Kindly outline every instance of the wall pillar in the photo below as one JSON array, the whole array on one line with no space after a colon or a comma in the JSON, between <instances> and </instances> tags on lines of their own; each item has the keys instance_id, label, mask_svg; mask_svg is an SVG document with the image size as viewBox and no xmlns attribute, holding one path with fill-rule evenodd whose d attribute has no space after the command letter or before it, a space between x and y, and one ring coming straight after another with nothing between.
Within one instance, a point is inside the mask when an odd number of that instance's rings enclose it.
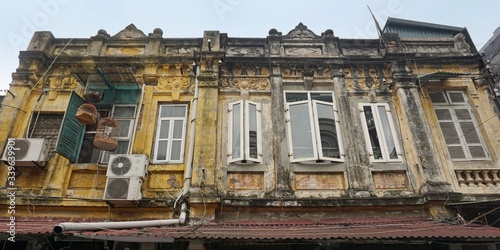
<instances>
[{"instance_id":1,"label":"wall pillar","mask_svg":"<svg viewBox=\"0 0 500 250\"><path fill-rule=\"evenodd\" d=\"M336 97L338 113L340 117L340 126L343 140L347 179L349 188L348 191L349 196L354 197L370 197L370 185L372 178L371 173L367 164L363 164L360 155L360 147L355 145L359 145L354 135L357 134L356 127L349 123L359 118L359 113L352 114L351 106L345 84L345 78L342 72L342 69L332 69L332 76L334 83L334 89Z\"/></svg>"},{"instance_id":2,"label":"wall pillar","mask_svg":"<svg viewBox=\"0 0 500 250\"><path fill-rule=\"evenodd\" d=\"M418 157L418 170L425 183L421 186L419 190L421 194L446 192L452 192L450 184L446 182L442 166L438 158L437 151L432 141L430 129L425 117L423 107L419 95L416 83L417 79L406 67L399 65L395 71L393 64L393 81L395 85L397 96L403 111L402 114L404 121L406 121L413 149Z\"/></svg>"}]
</instances>

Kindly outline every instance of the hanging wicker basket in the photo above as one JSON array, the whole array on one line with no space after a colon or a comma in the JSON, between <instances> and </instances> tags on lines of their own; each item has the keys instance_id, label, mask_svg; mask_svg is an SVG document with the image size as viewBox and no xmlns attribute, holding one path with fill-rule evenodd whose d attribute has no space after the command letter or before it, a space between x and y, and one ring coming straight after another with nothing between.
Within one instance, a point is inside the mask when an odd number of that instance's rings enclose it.
<instances>
[{"instance_id":1,"label":"hanging wicker basket","mask_svg":"<svg viewBox=\"0 0 500 250\"><path fill-rule=\"evenodd\" d=\"M96 106L90 103L84 103L78 108L76 113L76 117L82 125L83 124L94 124L97 122L98 116L98 112Z\"/></svg>"},{"instance_id":2,"label":"hanging wicker basket","mask_svg":"<svg viewBox=\"0 0 500 250\"><path fill-rule=\"evenodd\" d=\"M100 120L96 130L96 134L93 143L94 147L101 150L110 151L115 151L118 145L118 138L120 134L120 125L118 121L110 117L106 117L101 119Z\"/></svg>"}]
</instances>

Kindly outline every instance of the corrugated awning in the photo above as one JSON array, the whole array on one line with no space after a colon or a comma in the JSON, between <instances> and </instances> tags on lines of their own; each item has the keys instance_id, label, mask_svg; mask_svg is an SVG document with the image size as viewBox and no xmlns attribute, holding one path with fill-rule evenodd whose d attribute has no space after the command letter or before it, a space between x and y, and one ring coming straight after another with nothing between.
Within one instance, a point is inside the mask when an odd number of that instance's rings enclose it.
<instances>
[{"instance_id":1,"label":"corrugated awning","mask_svg":"<svg viewBox=\"0 0 500 250\"><path fill-rule=\"evenodd\" d=\"M72 72L83 87L87 87L87 81L89 77L98 75L100 80L100 81L93 80L91 89L96 89L103 90L103 99L95 105L99 108L110 108L114 104L136 104L138 101L140 92L140 88L130 67L122 67L115 66L111 67L99 67L95 68L77 67L70 68Z\"/></svg>"},{"instance_id":2,"label":"corrugated awning","mask_svg":"<svg viewBox=\"0 0 500 250\"><path fill-rule=\"evenodd\" d=\"M457 224L437 221L422 217L401 218L360 218L338 219L307 220L269 221L245 221L218 223L209 223L180 226L152 227L115 230L87 231L83 232L63 232L63 236L68 236L98 240L110 240L144 242L171 242L175 240L249 240L365 240L452 240L458 241L462 240L483 242L500 241L500 228L477 224ZM50 234L53 228L63 220L39 221L20 221L16 223L16 234Z\"/></svg>"},{"instance_id":3,"label":"corrugated awning","mask_svg":"<svg viewBox=\"0 0 500 250\"><path fill-rule=\"evenodd\" d=\"M470 73L461 73L451 72L437 71L437 72L420 76L418 78L422 87L430 80L432 79L435 80L444 80L452 78L455 78L466 75L470 75Z\"/></svg>"},{"instance_id":4,"label":"corrugated awning","mask_svg":"<svg viewBox=\"0 0 500 250\"><path fill-rule=\"evenodd\" d=\"M138 90L139 88L136 80L131 68L129 67L103 67L93 68L76 67L70 69L76 76L82 85L84 87L90 75L96 74L100 74L105 79L107 83L112 85L110 87L114 88L117 90Z\"/></svg>"}]
</instances>

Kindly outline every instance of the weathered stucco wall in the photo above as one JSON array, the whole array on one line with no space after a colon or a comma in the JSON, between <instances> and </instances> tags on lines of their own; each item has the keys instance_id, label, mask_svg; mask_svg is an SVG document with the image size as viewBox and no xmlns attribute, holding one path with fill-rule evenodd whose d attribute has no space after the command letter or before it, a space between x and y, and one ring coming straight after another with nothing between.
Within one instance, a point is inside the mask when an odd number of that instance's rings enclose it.
<instances>
[{"instance_id":1,"label":"weathered stucco wall","mask_svg":"<svg viewBox=\"0 0 500 250\"><path fill-rule=\"evenodd\" d=\"M10 88L13 96L6 95L0 110L0 147L4 148L7 138L23 138L30 123L38 112L64 114L72 90L82 96L84 83L80 83L74 73L76 68L94 69L109 66L131 69L133 77L142 91L137 128L130 153L149 156L148 173L142 184L142 199L128 208L111 208L112 218L118 220L171 217L178 212L177 195L184 186L185 169L191 164L193 169L189 196L180 198L189 202L191 218L224 219L223 211L244 207L257 212L285 208L290 214L300 207L335 207L392 210L397 206L426 211L425 204L441 204L451 197L456 200L477 200L476 194L496 194L500 187L500 134L500 123L488 99L487 89L471 80L478 74L477 58L460 39L419 40L415 39L397 40L382 49L377 40L338 39L330 29L318 36L301 24L285 35L272 28L266 38L232 38L217 31L206 31L202 38L184 39L163 38L162 30L156 29L148 36L132 25L112 37L102 30L89 39L55 39L50 32L36 32L27 51L21 52L21 60ZM42 169L30 167L17 167L16 174L19 206L35 205L44 209L43 217L52 210L62 217L74 217L72 209L81 209L85 217L107 219L107 204L102 199L106 183L106 165L73 163L56 153ZM335 124L340 127L339 137L342 154L338 160L293 161L289 144L284 91L333 93ZM465 90L491 159L479 161L452 161L444 147L445 143L428 92L443 89ZM242 100L260 104L261 162L228 162L229 103ZM158 113L160 104L186 104L188 108L183 163L157 163L152 161L158 127ZM397 161L374 161L366 140L359 104L387 104L394 129L393 134L400 147ZM428 80L424 85L418 78L439 71L465 74L458 77ZM0 176L5 194L9 171L5 163L1 163ZM190 142L195 142L193 162L187 162ZM199 85L198 108L194 110L195 83ZM200 66L200 73L195 77L193 61ZM190 138L191 126L195 126L196 137ZM237 216L228 211L227 219ZM194 112L198 117L192 121Z\"/></svg>"}]
</instances>

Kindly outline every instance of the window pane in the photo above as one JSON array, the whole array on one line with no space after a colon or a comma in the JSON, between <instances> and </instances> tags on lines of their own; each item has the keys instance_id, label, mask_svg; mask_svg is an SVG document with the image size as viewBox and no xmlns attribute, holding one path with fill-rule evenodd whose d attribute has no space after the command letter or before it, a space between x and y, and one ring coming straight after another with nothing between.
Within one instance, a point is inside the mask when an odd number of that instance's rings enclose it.
<instances>
[{"instance_id":1,"label":"window pane","mask_svg":"<svg viewBox=\"0 0 500 250\"><path fill-rule=\"evenodd\" d=\"M323 156L326 157L336 158L340 158L340 149L339 149L334 116L334 112L332 106L318 103L317 105L318 123L319 127L322 151Z\"/></svg>"},{"instance_id":2,"label":"window pane","mask_svg":"<svg viewBox=\"0 0 500 250\"><path fill-rule=\"evenodd\" d=\"M332 94L330 93L311 93L311 99L314 100L318 100L326 102L333 103Z\"/></svg>"},{"instance_id":3,"label":"window pane","mask_svg":"<svg viewBox=\"0 0 500 250\"><path fill-rule=\"evenodd\" d=\"M378 106L378 112L379 114L383 132L384 134L388 154L390 159L396 159L398 158L394 140L390 124L385 107L383 106Z\"/></svg>"},{"instance_id":4,"label":"window pane","mask_svg":"<svg viewBox=\"0 0 500 250\"><path fill-rule=\"evenodd\" d=\"M287 103L300 101L307 100L308 100L308 98L307 93L296 93L290 92L292 93L286 93L286 101Z\"/></svg>"},{"instance_id":5,"label":"window pane","mask_svg":"<svg viewBox=\"0 0 500 250\"><path fill-rule=\"evenodd\" d=\"M375 122L371 106L363 106L367 126L373 153L374 159L382 159L382 153L379 141L378 134L376 130Z\"/></svg>"},{"instance_id":6,"label":"window pane","mask_svg":"<svg viewBox=\"0 0 500 250\"><path fill-rule=\"evenodd\" d=\"M175 107L171 106L161 106L160 109L160 117L172 117L173 115L173 108Z\"/></svg>"},{"instance_id":7,"label":"window pane","mask_svg":"<svg viewBox=\"0 0 500 250\"><path fill-rule=\"evenodd\" d=\"M186 111L186 106L176 106L174 107L173 116L176 117L185 117Z\"/></svg>"},{"instance_id":8,"label":"window pane","mask_svg":"<svg viewBox=\"0 0 500 250\"><path fill-rule=\"evenodd\" d=\"M436 104L446 104L446 100L444 96L444 92L439 92L437 93L431 93L429 94L432 102Z\"/></svg>"},{"instance_id":9,"label":"window pane","mask_svg":"<svg viewBox=\"0 0 500 250\"><path fill-rule=\"evenodd\" d=\"M168 141L161 141L158 143L158 147L156 159L159 160L166 160L166 156L167 148Z\"/></svg>"},{"instance_id":10,"label":"window pane","mask_svg":"<svg viewBox=\"0 0 500 250\"><path fill-rule=\"evenodd\" d=\"M252 104L249 104L249 112L248 116L249 122L248 120L249 126L248 132L249 134L249 153L251 158L257 158L258 149L257 148L258 143L257 142L257 110L256 105Z\"/></svg>"},{"instance_id":11,"label":"window pane","mask_svg":"<svg viewBox=\"0 0 500 250\"><path fill-rule=\"evenodd\" d=\"M160 133L159 138L162 139L167 139L169 134L169 130L170 120L162 120L160 124Z\"/></svg>"},{"instance_id":12,"label":"window pane","mask_svg":"<svg viewBox=\"0 0 500 250\"><path fill-rule=\"evenodd\" d=\"M118 118L131 118L135 117L135 107L133 106L115 106L113 114L113 117Z\"/></svg>"},{"instance_id":13,"label":"window pane","mask_svg":"<svg viewBox=\"0 0 500 250\"><path fill-rule=\"evenodd\" d=\"M185 117L186 107L187 106L161 106L161 110L160 117Z\"/></svg>"},{"instance_id":14,"label":"window pane","mask_svg":"<svg viewBox=\"0 0 500 250\"><path fill-rule=\"evenodd\" d=\"M109 162L109 160L110 154L113 152L108 151L104 151L103 157L102 158L102 162L105 163Z\"/></svg>"},{"instance_id":15,"label":"window pane","mask_svg":"<svg viewBox=\"0 0 500 250\"><path fill-rule=\"evenodd\" d=\"M181 154L181 148L182 142L178 140L174 140L176 141L172 141L172 150L170 158L170 160L174 160L172 161L178 160L176 161L180 160Z\"/></svg>"},{"instance_id":16,"label":"window pane","mask_svg":"<svg viewBox=\"0 0 500 250\"><path fill-rule=\"evenodd\" d=\"M127 154L128 151L129 141L118 141L117 149L115 150L115 154Z\"/></svg>"},{"instance_id":17,"label":"window pane","mask_svg":"<svg viewBox=\"0 0 500 250\"><path fill-rule=\"evenodd\" d=\"M85 133L84 137L78 160L78 163L97 163L99 159L100 150L95 148L94 149L93 142L95 134L93 133Z\"/></svg>"},{"instance_id":18,"label":"window pane","mask_svg":"<svg viewBox=\"0 0 500 250\"><path fill-rule=\"evenodd\" d=\"M290 122L292 138L292 143L293 157L296 159L314 157L314 153L312 137L312 130L310 122L310 117L309 110L307 102L306 104L290 105Z\"/></svg>"},{"instance_id":19,"label":"window pane","mask_svg":"<svg viewBox=\"0 0 500 250\"><path fill-rule=\"evenodd\" d=\"M173 134L173 139L182 139L183 125L183 121L181 120L176 120L174 121Z\"/></svg>"},{"instance_id":20,"label":"window pane","mask_svg":"<svg viewBox=\"0 0 500 250\"><path fill-rule=\"evenodd\" d=\"M460 92L452 92L448 94L450 95L449 96L452 102L455 103L465 103L464 97L462 93Z\"/></svg>"},{"instance_id":21,"label":"window pane","mask_svg":"<svg viewBox=\"0 0 500 250\"><path fill-rule=\"evenodd\" d=\"M120 125L120 133L119 137L127 137L131 136L129 134L131 124L131 120L118 120L118 121Z\"/></svg>"},{"instance_id":22,"label":"window pane","mask_svg":"<svg viewBox=\"0 0 500 250\"><path fill-rule=\"evenodd\" d=\"M242 112L241 108L241 104L236 104L234 105L233 106L233 114L232 127L232 158L241 158L241 139L242 141L241 134L241 112Z\"/></svg>"},{"instance_id":23,"label":"window pane","mask_svg":"<svg viewBox=\"0 0 500 250\"><path fill-rule=\"evenodd\" d=\"M116 150L112 152L108 151L104 151L104 154L102 158L102 162L105 162L103 163L109 162L110 153L111 154L126 154L128 153L128 149L129 141L118 141L117 148Z\"/></svg>"}]
</instances>

